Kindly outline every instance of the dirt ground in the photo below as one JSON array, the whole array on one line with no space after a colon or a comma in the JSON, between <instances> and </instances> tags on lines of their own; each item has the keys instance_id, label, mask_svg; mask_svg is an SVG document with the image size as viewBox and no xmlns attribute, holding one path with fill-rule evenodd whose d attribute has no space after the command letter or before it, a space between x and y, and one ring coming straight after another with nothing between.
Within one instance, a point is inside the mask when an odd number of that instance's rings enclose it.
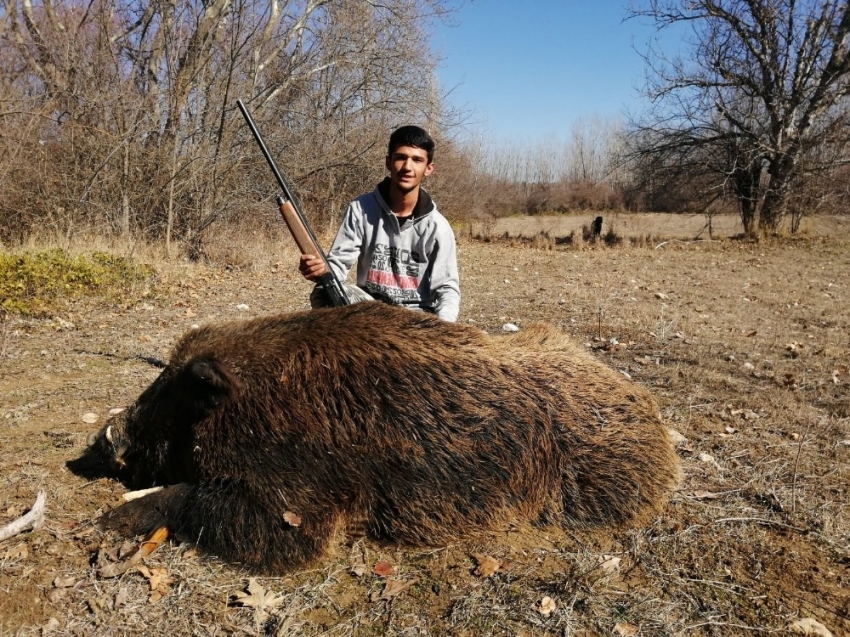
<instances>
[{"instance_id":1,"label":"dirt ground","mask_svg":"<svg viewBox=\"0 0 850 637\"><path fill-rule=\"evenodd\" d=\"M382 546L363 539L344 539L329 559L303 571L256 579L268 594L265 609L237 604L234 595L246 589L249 572L196 553L190 546L166 543L143 561L143 567L113 578L99 576L97 566L126 548L124 538L99 533L92 525L100 513L121 503L122 485L105 480L86 482L68 472L64 462L78 456L111 409L131 403L159 372L139 356L166 358L173 341L193 324L307 308L308 285L293 272L294 256L281 247L281 264L241 269L195 265L164 266L148 290L141 287L120 306L96 299L75 300L51 319L27 320L9 317L0 327L0 526L28 511L40 489L47 495L46 526L0 543L0 635L654 635L789 634L796 622L814 619L836 636L850 634L850 311L850 243L844 238L765 242L671 242L659 248L542 249L463 240L459 246L463 296L460 320L495 333L508 321L521 327L542 319L562 328L608 363L655 392L669 426L681 435L678 447L686 477L663 515L646 528L589 533L513 526L445 547L418 548ZM487 564L500 566L492 575L480 572Z\"/></svg>"}]
</instances>

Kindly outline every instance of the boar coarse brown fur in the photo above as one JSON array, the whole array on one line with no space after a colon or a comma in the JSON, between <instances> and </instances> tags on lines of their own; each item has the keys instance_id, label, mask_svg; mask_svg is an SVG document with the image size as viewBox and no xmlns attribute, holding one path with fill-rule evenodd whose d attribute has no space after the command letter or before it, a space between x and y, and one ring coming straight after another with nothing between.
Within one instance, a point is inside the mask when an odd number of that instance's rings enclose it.
<instances>
[{"instance_id":1,"label":"boar coarse brown fur","mask_svg":"<svg viewBox=\"0 0 850 637\"><path fill-rule=\"evenodd\" d=\"M160 484L166 488L108 512L101 521L104 526L142 534L164 525L179 539L195 542L207 552L272 573L300 566L323 554L337 529L358 522L372 538L413 545L439 545L480 530L497 528L513 520L546 520L581 527L643 523L660 511L679 478L678 459L649 392L593 358L553 327L538 324L511 335L491 337L472 327L444 322L430 315L373 302L213 325L187 332L175 347L167 367L133 405L106 424L84 456L68 464L80 475L113 475L136 489Z\"/></svg>"}]
</instances>

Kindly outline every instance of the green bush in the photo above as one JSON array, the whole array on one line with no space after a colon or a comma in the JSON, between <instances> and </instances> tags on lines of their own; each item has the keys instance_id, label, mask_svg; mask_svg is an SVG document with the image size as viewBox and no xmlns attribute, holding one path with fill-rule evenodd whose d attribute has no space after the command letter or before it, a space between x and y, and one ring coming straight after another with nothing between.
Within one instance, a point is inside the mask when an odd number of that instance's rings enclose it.
<instances>
[{"instance_id":1,"label":"green bush","mask_svg":"<svg viewBox=\"0 0 850 637\"><path fill-rule=\"evenodd\" d=\"M0 312L36 316L49 314L60 300L88 295L115 296L126 292L134 285L152 278L155 272L151 267L135 263L125 258L101 252L85 255L71 256L59 248L45 251L15 255L0 253Z\"/></svg>"}]
</instances>

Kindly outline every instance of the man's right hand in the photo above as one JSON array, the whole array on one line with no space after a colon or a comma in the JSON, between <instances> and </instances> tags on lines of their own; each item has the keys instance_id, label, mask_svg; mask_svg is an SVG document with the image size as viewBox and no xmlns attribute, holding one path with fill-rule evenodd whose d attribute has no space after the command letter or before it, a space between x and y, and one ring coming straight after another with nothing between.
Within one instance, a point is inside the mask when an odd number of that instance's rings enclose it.
<instances>
[{"instance_id":1,"label":"man's right hand","mask_svg":"<svg viewBox=\"0 0 850 637\"><path fill-rule=\"evenodd\" d=\"M319 277L329 271L321 258L314 255L301 255L299 266L299 270L303 277L310 281L316 281Z\"/></svg>"}]
</instances>

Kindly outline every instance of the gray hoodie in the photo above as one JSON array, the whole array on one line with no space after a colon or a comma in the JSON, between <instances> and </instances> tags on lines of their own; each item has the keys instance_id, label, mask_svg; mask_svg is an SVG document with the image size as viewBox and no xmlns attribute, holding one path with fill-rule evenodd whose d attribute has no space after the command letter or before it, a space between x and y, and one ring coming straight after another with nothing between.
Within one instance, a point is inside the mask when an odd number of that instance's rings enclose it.
<instances>
[{"instance_id":1,"label":"gray hoodie","mask_svg":"<svg viewBox=\"0 0 850 637\"><path fill-rule=\"evenodd\" d=\"M455 322L459 312L460 295L455 238L449 222L439 213L430 196L421 188L416 208L410 217L399 219L391 210L386 201L389 183L387 178L374 191L362 195L349 204L337 235L328 255L329 264L340 281L344 281L350 268L357 262L356 284L374 297L397 305L434 312L443 320Z\"/></svg>"}]
</instances>

